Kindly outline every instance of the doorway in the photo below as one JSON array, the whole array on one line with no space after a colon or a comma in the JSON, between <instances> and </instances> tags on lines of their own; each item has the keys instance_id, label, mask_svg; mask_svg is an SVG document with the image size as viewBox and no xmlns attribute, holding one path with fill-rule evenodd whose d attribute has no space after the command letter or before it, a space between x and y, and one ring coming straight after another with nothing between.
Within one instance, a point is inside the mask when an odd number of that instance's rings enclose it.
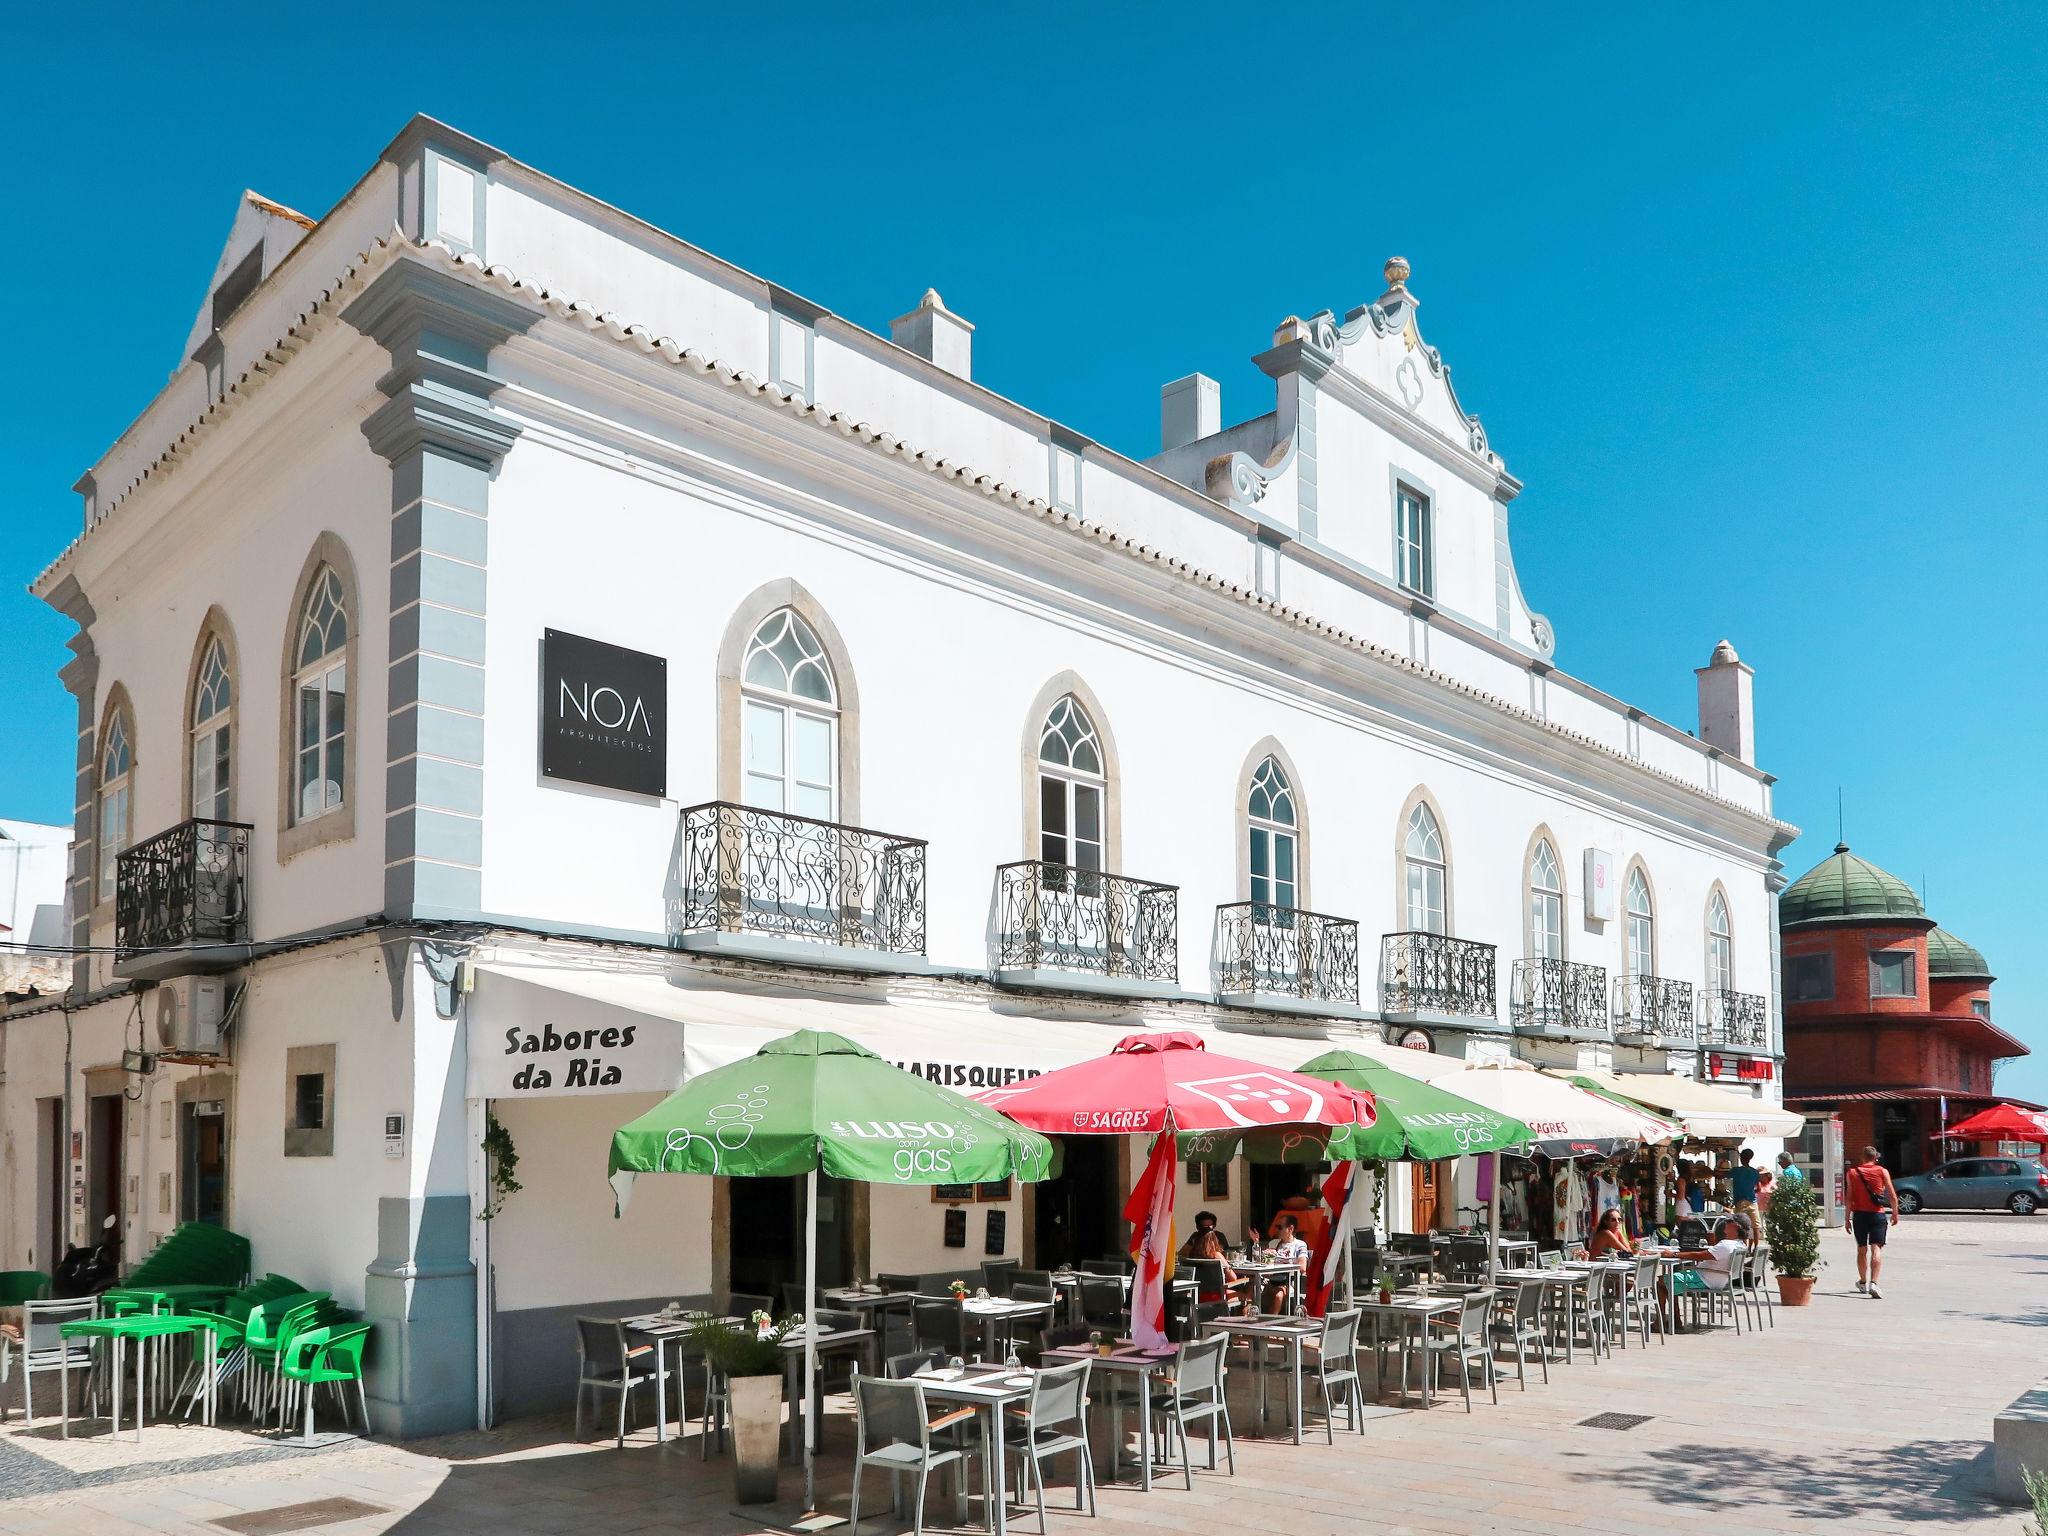
<instances>
[{"instance_id":1,"label":"doorway","mask_svg":"<svg viewBox=\"0 0 2048 1536\"><path fill-rule=\"evenodd\" d=\"M1275 1219L1291 1197L1309 1196L1311 1209L1320 1209L1320 1184L1328 1165L1244 1163L1248 1201L1247 1220L1265 1238L1272 1237ZM1303 1236L1309 1236L1309 1222L1303 1220Z\"/></svg>"},{"instance_id":2,"label":"doorway","mask_svg":"<svg viewBox=\"0 0 2048 1536\"><path fill-rule=\"evenodd\" d=\"M734 1178L727 1181L730 1219L729 1292L768 1297L779 1314L783 1309L782 1285L802 1285L806 1247L806 1179L802 1176ZM821 1173L818 1182L818 1228L817 1278L820 1289L846 1284L851 1277L851 1223L848 1218L848 1185Z\"/></svg>"},{"instance_id":3,"label":"doorway","mask_svg":"<svg viewBox=\"0 0 2048 1536\"><path fill-rule=\"evenodd\" d=\"M1920 1171L1919 1143L1922 1139L1914 1135L1913 1106L1899 1103L1879 1104L1874 1136L1885 1168L1901 1176Z\"/></svg>"},{"instance_id":4,"label":"doorway","mask_svg":"<svg viewBox=\"0 0 2048 1536\"><path fill-rule=\"evenodd\" d=\"M60 1096L38 1100L38 1123L41 1158L38 1205L40 1214L35 1250L31 1254L31 1267L52 1271L67 1247L65 1212L67 1173L64 1130L64 1101Z\"/></svg>"},{"instance_id":5,"label":"doorway","mask_svg":"<svg viewBox=\"0 0 2048 1536\"><path fill-rule=\"evenodd\" d=\"M1106 1258L1120 1252L1123 1199L1118 1153L1119 1137L1098 1135L1055 1137L1062 1147L1061 1172L1057 1178L1034 1185L1033 1251L1036 1269L1054 1269L1088 1259Z\"/></svg>"},{"instance_id":6,"label":"doorway","mask_svg":"<svg viewBox=\"0 0 2048 1536\"><path fill-rule=\"evenodd\" d=\"M93 1096L89 1101L88 1131L89 1151L86 1246L106 1239L118 1260L122 1243L121 1215L124 1172L124 1096L118 1093ZM104 1229L108 1217L116 1218L112 1229Z\"/></svg>"},{"instance_id":7,"label":"doorway","mask_svg":"<svg viewBox=\"0 0 2048 1536\"><path fill-rule=\"evenodd\" d=\"M1438 1228L1441 1206L1441 1194L1444 1181L1441 1176L1447 1164L1435 1162L1419 1162L1411 1164L1411 1232L1428 1232Z\"/></svg>"},{"instance_id":8,"label":"doorway","mask_svg":"<svg viewBox=\"0 0 2048 1536\"><path fill-rule=\"evenodd\" d=\"M181 1103L179 1134L179 1211L181 1220L223 1226L227 1220L227 1146L225 1104L219 1100Z\"/></svg>"}]
</instances>

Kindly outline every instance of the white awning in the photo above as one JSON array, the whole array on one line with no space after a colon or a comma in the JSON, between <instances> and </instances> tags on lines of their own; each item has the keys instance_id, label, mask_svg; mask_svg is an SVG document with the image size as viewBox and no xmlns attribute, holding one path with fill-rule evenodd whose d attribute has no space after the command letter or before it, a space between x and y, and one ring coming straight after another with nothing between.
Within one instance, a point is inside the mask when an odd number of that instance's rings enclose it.
<instances>
[{"instance_id":1,"label":"white awning","mask_svg":"<svg viewBox=\"0 0 2048 1536\"><path fill-rule=\"evenodd\" d=\"M1726 1089L1669 1073L1628 1074L1595 1069L1557 1070L1558 1077L1583 1077L1607 1091L1620 1094L1676 1119L1692 1137L1719 1139L1766 1137L1789 1138L1799 1135L1805 1118L1796 1112Z\"/></svg>"}]
</instances>

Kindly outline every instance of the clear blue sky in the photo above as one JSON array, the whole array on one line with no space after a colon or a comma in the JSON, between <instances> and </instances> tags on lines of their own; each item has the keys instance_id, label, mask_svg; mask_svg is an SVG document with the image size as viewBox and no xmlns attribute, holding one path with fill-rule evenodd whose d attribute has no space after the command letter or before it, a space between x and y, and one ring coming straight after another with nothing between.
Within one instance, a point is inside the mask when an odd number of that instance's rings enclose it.
<instances>
[{"instance_id":1,"label":"clear blue sky","mask_svg":"<svg viewBox=\"0 0 2048 1536\"><path fill-rule=\"evenodd\" d=\"M1223 381L1226 420L1262 411L1271 396L1249 362L1281 316L1367 301L1391 252L1410 257L1423 326L1527 491L1515 506L1516 551L1527 595L1557 623L1561 664L1671 721L1692 723L1692 671L1725 634L1756 668L1762 762L1779 776L1778 812L1809 830L1785 857L1797 875L1834 842L1838 786L1856 849L1929 891L1933 913L1992 959L1999 1021L2044 1053L2001 1078L2007 1090L2048 1101L2043 682L2048 534L2039 452L2048 408L2048 12L2024 7L1685 8L1334 6L1322 17L1153 3L1090 7L662 6L627 24L606 8L508 5L321 10L220 5L199 14L36 7L18 14L1 98L13 232L0 246L13 356L0 381L8 430L0 588L0 815L67 820L72 711L54 678L68 627L21 593L76 530L73 484L171 370L242 187L324 213L414 110L425 110L877 330L932 284L976 324L976 374L997 389L1134 455L1156 448L1158 385L1197 368Z\"/></svg>"}]
</instances>

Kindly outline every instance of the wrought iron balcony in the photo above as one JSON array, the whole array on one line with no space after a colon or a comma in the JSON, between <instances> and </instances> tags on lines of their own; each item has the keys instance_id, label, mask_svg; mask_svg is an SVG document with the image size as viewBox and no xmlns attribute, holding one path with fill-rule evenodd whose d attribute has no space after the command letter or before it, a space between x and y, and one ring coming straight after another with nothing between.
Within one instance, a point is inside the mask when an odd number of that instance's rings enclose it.
<instances>
[{"instance_id":1,"label":"wrought iron balcony","mask_svg":"<svg viewBox=\"0 0 2048 1536\"><path fill-rule=\"evenodd\" d=\"M1432 1013L1493 1019L1497 1017L1497 964L1495 946L1426 931L1406 931L1383 935L1380 974L1380 1005L1383 1012L1394 1014Z\"/></svg>"},{"instance_id":2,"label":"wrought iron balcony","mask_svg":"<svg viewBox=\"0 0 2048 1536\"><path fill-rule=\"evenodd\" d=\"M1617 1033L1635 1036L1657 1043L1692 1046L1698 1038L1692 984L1656 976L1631 974L1614 978L1614 1026Z\"/></svg>"},{"instance_id":3,"label":"wrought iron balcony","mask_svg":"<svg viewBox=\"0 0 2048 1536\"><path fill-rule=\"evenodd\" d=\"M1723 989L1710 989L1705 992L1706 1014L1703 1044L1708 1047L1760 1052L1768 1051L1771 1044L1767 1002L1762 995Z\"/></svg>"},{"instance_id":4,"label":"wrought iron balcony","mask_svg":"<svg viewBox=\"0 0 2048 1536\"><path fill-rule=\"evenodd\" d=\"M672 930L679 935L754 935L896 954L923 955L926 943L926 841L728 802L712 802L684 809L682 861Z\"/></svg>"},{"instance_id":5,"label":"wrought iron balcony","mask_svg":"<svg viewBox=\"0 0 2048 1536\"><path fill-rule=\"evenodd\" d=\"M1358 924L1354 921L1265 902L1247 901L1221 905L1216 909L1215 954L1217 992L1225 996L1268 995L1356 1007L1359 995Z\"/></svg>"},{"instance_id":6,"label":"wrought iron balcony","mask_svg":"<svg viewBox=\"0 0 2048 1536\"><path fill-rule=\"evenodd\" d=\"M1177 887L1044 861L1023 861L998 867L996 874L996 968L1000 971L1059 969L1133 981L1172 983L1178 979Z\"/></svg>"},{"instance_id":7,"label":"wrought iron balcony","mask_svg":"<svg viewBox=\"0 0 2048 1536\"><path fill-rule=\"evenodd\" d=\"M117 967L125 976L143 974L127 962L138 955L150 961L149 970L173 975L225 968L241 960L250 935L247 902L248 845L250 825L191 818L118 854L115 903Z\"/></svg>"},{"instance_id":8,"label":"wrought iron balcony","mask_svg":"<svg viewBox=\"0 0 2048 1536\"><path fill-rule=\"evenodd\" d=\"M1539 1033L1606 1035L1610 1031L1606 973L1603 967L1551 958L1514 960L1511 981L1511 1022L1516 1029Z\"/></svg>"}]
</instances>

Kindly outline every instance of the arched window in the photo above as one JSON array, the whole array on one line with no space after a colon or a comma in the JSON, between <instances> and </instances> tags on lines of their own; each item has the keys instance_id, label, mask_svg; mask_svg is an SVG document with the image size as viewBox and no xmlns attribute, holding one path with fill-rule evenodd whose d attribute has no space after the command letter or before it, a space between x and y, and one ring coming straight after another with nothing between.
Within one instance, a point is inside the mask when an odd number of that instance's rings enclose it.
<instances>
[{"instance_id":1,"label":"arched window","mask_svg":"<svg viewBox=\"0 0 2048 1536\"><path fill-rule=\"evenodd\" d=\"M1563 959L1563 884L1558 860L1549 842L1541 839L1537 844L1529 864L1529 956L1536 959Z\"/></svg>"},{"instance_id":2,"label":"arched window","mask_svg":"<svg viewBox=\"0 0 2048 1536\"><path fill-rule=\"evenodd\" d=\"M230 819L232 792L232 682L225 647L218 634L206 638L197 672L190 725L191 784L189 814L196 819L223 821Z\"/></svg>"},{"instance_id":3,"label":"arched window","mask_svg":"<svg viewBox=\"0 0 2048 1536\"><path fill-rule=\"evenodd\" d=\"M133 763L131 734L126 710L118 706L110 714L103 733L100 756L97 816L98 897L102 902L115 896L119 854L130 844L132 827L131 780Z\"/></svg>"},{"instance_id":4,"label":"arched window","mask_svg":"<svg viewBox=\"0 0 2048 1536\"><path fill-rule=\"evenodd\" d=\"M1404 849L1407 928L1413 932L1446 933L1446 911L1447 871L1443 843L1437 820L1426 804L1417 803L1408 816L1404 837Z\"/></svg>"},{"instance_id":5,"label":"arched window","mask_svg":"<svg viewBox=\"0 0 2048 1536\"><path fill-rule=\"evenodd\" d=\"M1058 700L1048 714L1041 729L1039 754L1040 860L1097 872L1104 867L1104 828L1105 774L1103 749L1095 724L1079 701L1070 693Z\"/></svg>"},{"instance_id":6,"label":"arched window","mask_svg":"<svg viewBox=\"0 0 2048 1536\"><path fill-rule=\"evenodd\" d=\"M781 608L762 622L751 639L742 667L742 749L743 797L748 805L829 821L837 819L838 698L831 666L815 632L793 609Z\"/></svg>"},{"instance_id":7,"label":"arched window","mask_svg":"<svg viewBox=\"0 0 2048 1536\"><path fill-rule=\"evenodd\" d=\"M1248 798L1250 900L1291 909L1299 904L1297 815L1293 789L1278 761L1270 755L1263 760L1253 778Z\"/></svg>"},{"instance_id":8,"label":"arched window","mask_svg":"<svg viewBox=\"0 0 2048 1536\"><path fill-rule=\"evenodd\" d=\"M1711 896L1707 918L1707 971L1709 988L1718 991L1732 990L1732 936L1728 909L1723 893L1716 889Z\"/></svg>"},{"instance_id":9,"label":"arched window","mask_svg":"<svg viewBox=\"0 0 2048 1536\"><path fill-rule=\"evenodd\" d=\"M293 676L295 766L294 817L299 822L309 821L346 803L348 791L345 748L348 726L347 644L349 636L349 619L341 580L332 567L323 567L312 581L300 621Z\"/></svg>"},{"instance_id":10,"label":"arched window","mask_svg":"<svg viewBox=\"0 0 2048 1536\"><path fill-rule=\"evenodd\" d=\"M1641 977L1655 974L1654 916L1651 894L1645 875L1639 867L1630 871L1626 889L1627 937L1629 974Z\"/></svg>"}]
</instances>

